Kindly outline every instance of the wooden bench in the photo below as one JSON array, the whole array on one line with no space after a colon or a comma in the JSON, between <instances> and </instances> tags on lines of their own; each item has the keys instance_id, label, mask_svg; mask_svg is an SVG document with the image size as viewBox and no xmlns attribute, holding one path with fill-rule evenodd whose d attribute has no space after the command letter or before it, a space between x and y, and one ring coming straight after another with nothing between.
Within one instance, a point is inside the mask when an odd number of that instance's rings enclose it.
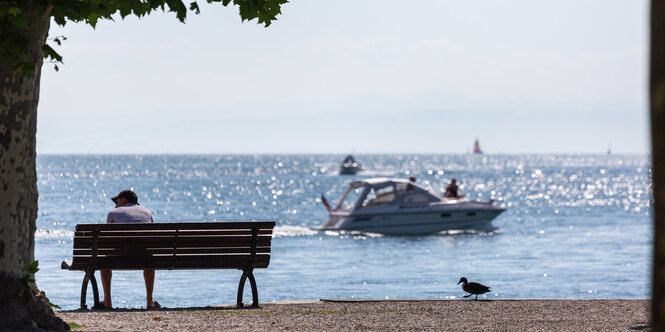
<instances>
[{"instance_id":1,"label":"wooden bench","mask_svg":"<svg viewBox=\"0 0 665 332\"><path fill-rule=\"evenodd\" d=\"M87 309L86 301L88 281L92 286L95 306L99 305L99 294L94 272L101 269L122 270L142 270L146 269L165 270L200 269L238 269L243 271L238 288L237 301L238 308L243 306L242 298L245 281L249 279L252 291L253 307L258 307L259 303L257 287L253 273L254 268L268 268L270 259L272 232L275 222L250 222L205 222L159 223L89 224L77 224L73 244L73 261L62 261L61 269L85 271L81 292L81 309Z\"/></svg>"}]
</instances>

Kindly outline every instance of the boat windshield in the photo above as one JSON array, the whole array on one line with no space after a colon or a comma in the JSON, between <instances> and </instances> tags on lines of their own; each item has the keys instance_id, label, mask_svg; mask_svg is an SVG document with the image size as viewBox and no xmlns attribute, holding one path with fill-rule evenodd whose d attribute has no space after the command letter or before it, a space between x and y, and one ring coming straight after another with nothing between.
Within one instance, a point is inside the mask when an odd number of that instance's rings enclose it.
<instances>
[{"instance_id":1,"label":"boat windshield","mask_svg":"<svg viewBox=\"0 0 665 332\"><path fill-rule=\"evenodd\" d=\"M339 202L336 208L336 209L347 208L351 208L355 205L358 200L361 193L362 193L363 189L362 187L354 188L350 186L346 191Z\"/></svg>"},{"instance_id":2,"label":"boat windshield","mask_svg":"<svg viewBox=\"0 0 665 332\"><path fill-rule=\"evenodd\" d=\"M372 188L367 195L364 200L362 206L372 206L391 203L395 198L395 192L394 187L391 183L390 185L384 187L378 188Z\"/></svg>"}]
</instances>

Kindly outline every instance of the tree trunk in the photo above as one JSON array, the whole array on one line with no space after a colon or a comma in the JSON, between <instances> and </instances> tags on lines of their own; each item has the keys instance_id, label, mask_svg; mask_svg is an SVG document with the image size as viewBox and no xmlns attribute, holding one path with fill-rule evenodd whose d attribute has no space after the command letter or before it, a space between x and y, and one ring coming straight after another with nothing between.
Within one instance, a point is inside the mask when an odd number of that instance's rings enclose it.
<instances>
[{"instance_id":1,"label":"tree trunk","mask_svg":"<svg viewBox=\"0 0 665 332\"><path fill-rule=\"evenodd\" d=\"M27 38L29 45L24 61L34 65L34 70L24 74L19 71L11 71L15 61L1 61L0 66L0 268L0 330L17 330L34 329L65 330L69 327L56 316L44 300L44 296L39 294L35 282L29 283L25 277L27 273L26 265L34 261L34 235L36 228L37 206L38 196L36 178L36 127L41 67L43 63L43 46L47 37L50 21L50 9L36 11L29 1L21 1L22 13L27 19L27 28L21 31Z\"/></svg>"},{"instance_id":2,"label":"tree trunk","mask_svg":"<svg viewBox=\"0 0 665 332\"><path fill-rule=\"evenodd\" d=\"M661 0L651 0L651 6L650 33L651 37L650 46L650 103L652 162L652 188L654 204L652 211L653 213L654 227L652 289L652 327L654 331L665 331L665 213L665 61L665 3Z\"/></svg>"}]
</instances>

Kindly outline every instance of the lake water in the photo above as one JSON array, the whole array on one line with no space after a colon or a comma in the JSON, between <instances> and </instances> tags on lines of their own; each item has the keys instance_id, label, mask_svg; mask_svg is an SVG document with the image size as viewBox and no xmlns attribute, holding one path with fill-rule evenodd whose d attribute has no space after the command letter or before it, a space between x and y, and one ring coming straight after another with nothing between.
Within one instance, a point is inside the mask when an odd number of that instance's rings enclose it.
<instances>
[{"instance_id":1,"label":"lake water","mask_svg":"<svg viewBox=\"0 0 665 332\"><path fill-rule=\"evenodd\" d=\"M59 269L62 260L71 259L73 231L77 223L103 223L113 204L109 198L123 189L132 188L138 193L140 203L152 211L155 222L276 220L270 268L255 270L261 302L300 299L343 298L459 298L464 294L456 283L463 276L493 287L487 298L515 299L538 298L570 299L649 298L652 237L650 168L648 155L355 155L366 171L356 176L340 176L337 171L343 155L213 155L191 156L155 155L138 156L94 155L65 156L41 155L37 158L39 198L35 255L41 264L36 280L52 301L65 309L78 309L82 273ZM382 176L405 178L414 174L420 183L441 193L453 176L461 182L460 192L471 198L494 199L508 209L492 223L499 230L489 233L440 234L425 236L371 236L310 231L324 221L328 213L319 200L322 192L334 205L350 181L359 178ZM165 307L182 307L234 303L240 274L237 270L207 270L199 271L157 271L154 297ZM116 271L113 278L113 305L130 308L146 306L142 272ZM251 301L251 291L246 287L245 301ZM87 303L92 303L91 291Z\"/></svg>"}]
</instances>

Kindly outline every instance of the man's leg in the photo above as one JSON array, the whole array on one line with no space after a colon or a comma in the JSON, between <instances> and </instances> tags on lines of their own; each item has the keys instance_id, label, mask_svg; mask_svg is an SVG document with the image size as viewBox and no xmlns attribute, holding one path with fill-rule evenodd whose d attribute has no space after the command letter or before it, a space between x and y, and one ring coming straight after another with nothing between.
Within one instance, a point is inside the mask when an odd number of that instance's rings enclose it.
<instances>
[{"instance_id":1,"label":"man's leg","mask_svg":"<svg viewBox=\"0 0 665 332\"><path fill-rule=\"evenodd\" d=\"M111 289L112 270L101 269L100 272L102 283L104 295L104 298L102 302L106 308L112 308Z\"/></svg>"},{"instance_id":2,"label":"man's leg","mask_svg":"<svg viewBox=\"0 0 665 332\"><path fill-rule=\"evenodd\" d=\"M155 275L155 270L144 270L143 273L145 282L147 307L149 309L153 308L155 305L155 303L153 299L153 291Z\"/></svg>"}]
</instances>

